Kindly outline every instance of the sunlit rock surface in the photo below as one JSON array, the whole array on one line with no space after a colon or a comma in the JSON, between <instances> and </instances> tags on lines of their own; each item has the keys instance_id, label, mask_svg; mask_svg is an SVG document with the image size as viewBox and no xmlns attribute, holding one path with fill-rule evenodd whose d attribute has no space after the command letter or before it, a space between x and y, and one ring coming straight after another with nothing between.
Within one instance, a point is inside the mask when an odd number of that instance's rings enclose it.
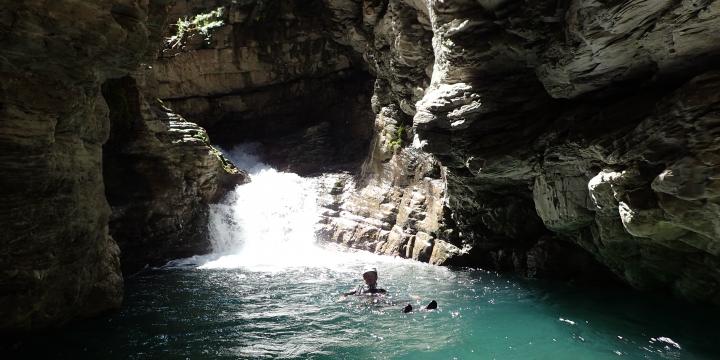
<instances>
[{"instance_id":1,"label":"sunlit rock surface","mask_svg":"<svg viewBox=\"0 0 720 360\"><path fill-rule=\"evenodd\" d=\"M133 79L140 63L152 59L161 39L160 35L170 0L32 1L0 1L0 166L3 170L0 176L0 313L0 330L30 330L60 325L72 319L91 316L120 306L123 294L121 259L129 268L178 254L176 247L190 240L178 240L189 232L185 227L200 226L202 207L221 192L224 167L207 142L204 131L155 104L154 95L144 99L138 92ZM103 83L111 93L122 93L121 100L101 90ZM114 86L125 81L134 86ZM121 258L119 244L126 252Z\"/></svg>"},{"instance_id":2,"label":"sunlit rock surface","mask_svg":"<svg viewBox=\"0 0 720 360\"><path fill-rule=\"evenodd\" d=\"M110 108L110 136L103 148L103 168L107 197L112 210L109 230L122 249L121 262L124 273L136 271L147 265L161 265L170 260L211 252L208 231L208 205L219 200L236 185L247 181L247 175L239 170L208 143L209 139L204 129L174 113L156 100L147 99L143 93L145 88L140 75L107 81L103 86L103 95Z\"/></svg>"},{"instance_id":3,"label":"sunlit rock surface","mask_svg":"<svg viewBox=\"0 0 720 360\"><path fill-rule=\"evenodd\" d=\"M361 173L352 179L338 178L322 232L326 238L355 247L437 263L470 265L535 274L546 272L565 275L582 269L565 265L598 262L637 288L671 291L691 299L720 303L716 222L717 98L718 25L720 10L715 2L580 1L558 2L380 0L370 1L318 0L301 7L290 1L273 2L276 15L267 23L275 26L262 35L247 29L269 5L251 0L230 6L223 2L183 1L175 11L207 11L225 5L227 23L207 42L189 39L180 50L167 50L159 70L180 107L228 111L236 122L258 117L253 103L275 112L303 96L265 91L307 73L327 80L338 71L366 70L376 78L371 103L375 119L374 138ZM185 94L170 63L185 62L194 69L183 75L198 94ZM245 76L234 89L210 80L227 71L230 77ZM261 93L282 103L251 100ZM316 42L318 50L310 57L302 50ZM293 35L284 31L293 23Z\"/></svg>"},{"instance_id":4,"label":"sunlit rock surface","mask_svg":"<svg viewBox=\"0 0 720 360\"><path fill-rule=\"evenodd\" d=\"M179 1L172 11L171 20L178 19L166 32L167 40L159 58L152 67L158 80L159 97L175 111L207 128L214 142L224 145L253 141L261 143L265 160L279 168L300 173L315 173L349 163L361 163L371 137L373 115L369 105L373 81L362 66L362 60L358 55L328 37L325 28L325 11L320 1L219 1ZM194 21L210 16L214 22L196 26ZM191 23L191 30L183 31L185 19Z\"/></svg>"},{"instance_id":5,"label":"sunlit rock surface","mask_svg":"<svg viewBox=\"0 0 720 360\"><path fill-rule=\"evenodd\" d=\"M608 1L352 0L274 1L179 0L174 7L166 0L0 1L0 166L1 238L0 269L0 328L29 328L49 326L118 306L122 296L118 243L127 250L126 270L177 255L203 251L203 206L242 177L216 157L203 130L174 114L199 123L221 142L261 141L272 164L306 174L341 169L351 173L329 180L321 234L327 240L369 250L439 264L467 265L539 275L568 276L580 272L596 273L595 260L636 288L672 292L693 300L720 303L719 104L720 8L716 1ZM141 61L158 82L138 76ZM163 28L166 11L176 26ZM187 18L189 26L180 32L177 20ZM171 111L156 102L158 96Z\"/></svg>"},{"instance_id":6,"label":"sunlit rock surface","mask_svg":"<svg viewBox=\"0 0 720 360\"><path fill-rule=\"evenodd\" d=\"M379 117L389 104L414 119L410 130L446 168L446 205L457 231L455 261L533 273L532 267L541 260L562 257L569 264L582 255L538 253L538 249L551 245L576 244L636 288L669 290L690 299L720 303L716 195L718 108L717 89L720 85L716 66L720 49L718 26L720 10L716 2L590 2L432 1L396 1L358 2L326 0L333 38L360 53L377 76L373 106Z\"/></svg>"},{"instance_id":7,"label":"sunlit rock surface","mask_svg":"<svg viewBox=\"0 0 720 360\"><path fill-rule=\"evenodd\" d=\"M323 200L322 227L318 235L321 240L331 241L381 254L404 257L440 265L447 265L452 256L461 251L447 240L457 236L446 222L448 213L445 204L446 186L439 163L429 155L412 149L399 150L395 153L384 153L376 137L374 151L371 157L366 161L363 174L355 178L350 176L328 177L327 192ZM387 162L379 162L375 156L387 156Z\"/></svg>"}]
</instances>

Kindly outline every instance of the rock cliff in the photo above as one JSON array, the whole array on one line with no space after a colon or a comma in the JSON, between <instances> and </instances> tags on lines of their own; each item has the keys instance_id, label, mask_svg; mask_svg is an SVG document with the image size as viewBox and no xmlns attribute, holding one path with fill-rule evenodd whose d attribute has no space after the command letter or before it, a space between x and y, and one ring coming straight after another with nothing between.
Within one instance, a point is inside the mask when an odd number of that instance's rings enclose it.
<instances>
[{"instance_id":1,"label":"rock cliff","mask_svg":"<svg viewBox=\"0 0 720 360\"><path fill-rule=\"evenodd\" d=\"M488 87L498 99L518 88L522 91L509 97L509 108L521 104L528 112L551 101L543 87L518 60L500 59L481 68L479 59L462 70L454 68L481 43L458 44L458 59L451 62L447 55L437 56L435 42L450 31L440 27L433 5L420 1L276 1L180 1L172 12L176 22L170 29L163 54L153 66L165 101L182 114L199 119L216 139L227 141L260 141L266 148L265 159L279 166L304 173L338 169L327 164L345 163L365 157L361 171L351 166L356 176L329 177L321 235L324 239L385 254L398 255L439 264L472 265L537 274L587 271L595 261L574 242L557 242L536 212L531 190L532 174L473 188L471 195L463 197L465 183L476 181L441 151L464 151L445 134L427 130L429 117L441 112L453 113L459 129L467 114L482 113L473 84L446 85L454 78L436 78L446 72L455 77L484 75L496 80L507 74L521 84ZM528 137L539 136L547 125L519 113L513 124L492 124L482 133L468 134L467 142L483 139L484 147L503 154L528 146ZM528 9L516 8L529 18L522 26L540 33L559 29L558 21L531 17L549 11L545 5ZM478 13L479 7L467 5L445 15L448 20ZM509 49L484 49L489 53L476 56L493 59ZM423 147L450 164L450 172L430 154L418 148ZM526 148L522 162L534 162L534 149ZM366 71L376 80L371 88L365 86ZM498 46L512 47L499 34ZM509 172L529 172L527 164ZM369 147L361 140L373 138ZM367 130L375 117L373 132Z\"/></svg>"},{"instance_id":2,"label":"rock cliff","mask_svg":"<svg viewBox=\"0 0 720 360\"><path fill-rule=\"evenodd\" d=\"M332 168L346 168L363 160L371 137L373 113L368 105L374 79L366 72L359 56L326 36L324 9L320 1L208 1L180 0L172 11L173 23L170 27L162 54L153 66L159 87L159 95L172 109L205 127L215 142L222 144L254 141L261 144L266 160L281 168L301 173L315 173Z\"/></svg>"},{"instance_id":3,"label":"rock cliff","mask_svg":"<svg viewBox=\"0 0 720 360\"><path fill-rule=\"evenodd\" d=\"M594 259L636 288L671 291L689 299L720 303L718 259L716 180L717 77L719 5L712 1L539 1L533 2L462 0L438 1L406 0L318 0L303 6L289 0L274 3L283 24L261 34L250 31L253 19L262 19L267 3L250 1L230 6L222 2L203 2L204 6L247 7L246 15L233 15L245 26L202 41L212 49L162 60L164 67L181 60L208 80L227 72L244 80L229 80L237 88L207 89L204 81L186 79L200 90L201 107L224 113L220 100L233 93L233 121L263 118L240 100L267 88L268 83L280 86L298 73L296 64L307 64L306 51L287 50L311 40L319 43L309 74L328 80L338 71L367 71L376 78L370 105L376 117L374 139L360 175L353 180L334 179L322 232L331 240L384 253L396 254L439 263L474 265L533 274L552 262L553 273L574 272L561 263L591 263ZM170 69L160 67L165 81L183 108L196 94L183 93ZM432 258L433 247L425 244L442 244L448 257ZM324 20L304 22L302 9L310 9ZM284 33L291 23L299 38ZM266 101L262 109L276 109ZM294 94L282 100L302 98ZM271 36L283 32L282 40Z\"/></svg>"},{"instance_id":4,"label":"rock cliff","mask_svg":"<svg viewBox=\"0 0 720 360\"><path fill-rule=\"evenodd\" d=\"M153 58L169 6L165 0L35 1L0 1L0 166L3 170L0 180L0 245L0 330L41 328L58 325L74 318L90 316L119 306L122 300L121 249L140 262L158 260L157 249L171 245L158 243L184 236L178 227L197 222L196 206L207 203L221 188L223 164L208 145L202 130L157 106L149 106L155 97L143 98L130 75L136 74L140 63ZM142 245L137 245L136 235L143 235ZM140 247L151 255L140 257Z\"/></svg>"},{"instance_id":5,"label":"rock cliff","mask_svg":"<svg viewBox=\"0 0 720 360\"><path fill-rule=\"evenodd\" d=\"M636 288L672 292L689 299L720 304L719 144L720 102L720 5L717 1L617 0L609 1L409 0L184 0L42 1L0 1L0 175L0 245L0 329L47 327L119 306L122 298L121 262L125 271L206 250L205 207L245 177L209 146L207 133L221 143L260 141L270 163L305 174L346 170L346 174L327 176L321 235L328 241L437 264L478 266L533 275L572 276L578 272L597 273L596 262Z\"/></svg>"},{"instance_id":6,"label":"rock cliff","mask_svg":"<svg viewBox=\"0 0 720 360\"><path fill-rule=\"evenodd\" d=\"M246 180L246 176L209 144L209 138L204 129L174 113L155 99L148 99L145 94L150 87L145 82L145 77L139 74L106 81L101 89L110 111L110 137L103 147L103 170L107 199L111 207L110 232L120 247L123 273L136 271L147 265L161 265L169 260L211 252L211 247L207 226L208 204L219 201L225 193Z\"/></svg>"},{"instance_id":7,"label":"rock cliff","mask_svg":"<svg viewBox=\"0 0 720 360\"><path fill-rule=\"evenodd\" d=\"M645 289L667 289L690 299L720 303L718 262L717 201L712 189L716 186L717 148L717 66L720 7L716 2L628 1L541 1L529 3L506 1L328 1L336 41L361 52L378 77L373 105L392 104L411 117L418 142L447 168L447 205L459 230L456 246L463 249L457 261L501 269L523 270L538 262L537 244L577 244L631 285Z\"/></svg>"}]
</instances>

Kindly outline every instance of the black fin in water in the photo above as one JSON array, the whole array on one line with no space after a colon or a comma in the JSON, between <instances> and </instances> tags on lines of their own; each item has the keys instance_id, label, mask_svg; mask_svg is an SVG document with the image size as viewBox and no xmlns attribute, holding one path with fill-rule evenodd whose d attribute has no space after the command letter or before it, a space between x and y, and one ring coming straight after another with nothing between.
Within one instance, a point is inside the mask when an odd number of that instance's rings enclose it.
<instances>
[{"instance_id":1,"label":"black fin in water","mask_svg":"<svg viewBox=\"0 0 720 360\"><path fill-rule=\"evenodd\" d=\"M413 309L411 305L412 304L407 304L402 310L403 313L408 313L413 311Z\"/></svg>"},{"instance_id":2,"label":"black fin in water","mask_svg":"<svg viewBox=\"0 0 720 360\"><path fill-rule=\"evenodd\" d=\"M435 300L432 300L426 307L425 309L430 310L438 309L437 308L438 304L437 303Z\"/></svg>"}]
</instances>

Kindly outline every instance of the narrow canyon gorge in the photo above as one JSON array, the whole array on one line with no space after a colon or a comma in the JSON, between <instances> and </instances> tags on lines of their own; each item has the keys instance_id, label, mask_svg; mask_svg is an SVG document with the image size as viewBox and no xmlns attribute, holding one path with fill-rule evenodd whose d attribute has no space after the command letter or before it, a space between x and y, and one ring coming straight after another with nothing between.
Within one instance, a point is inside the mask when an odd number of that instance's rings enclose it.
<instances>
[{"instance_id":1,"label":"narrow canyon gorge","mask_svg":"<svg viewBox=\"0 0 720 360\"><path fill-rule=\"evenodd\" d=\"M209 214L232 190L254 181L251 172L225 155L237 144L253 143L264 162L280 170L310 177L325 176L317 200L321 211L315 231L318 241L453 268L472 268L600 286L621 283L639 291L710 307L720 305L720 1L706 0L303 0L0 0L0 332L33 331L66 325L70 321L98 316L123 305L124 279L172 260L211 253Z\"/></svg>"}]
</instances>

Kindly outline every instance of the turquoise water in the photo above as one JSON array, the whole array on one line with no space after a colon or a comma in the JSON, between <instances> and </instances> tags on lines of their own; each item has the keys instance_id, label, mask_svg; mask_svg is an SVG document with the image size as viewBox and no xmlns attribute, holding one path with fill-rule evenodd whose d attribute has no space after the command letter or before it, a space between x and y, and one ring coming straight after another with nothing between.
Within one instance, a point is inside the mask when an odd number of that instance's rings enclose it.
<instances>
[{"instance_id":1,"label":"turquoise water","mask_svg":"<svg viewBox=\"0 0 720 360\"><path fill-rule=\"evenodd\" d=\"M215 255L180 260L126 279L126 298L122 311L99 319L78 323L60 331L23 338L3 337L2 358L95 359L527 359L719 359L720 310L693 306L657 296L641 295L628 290L580 289L556 283L525 280L478 270L452 270L405 260L316 246L315 225L319 219L318 194L324 193L323 184L335 184L332 177L306 178L274 170L240 147L227 155L252 175L253 182L236 188L225 201L210 210L210 231ZM360 270L368 266L378 267L380 286L390 291L386 297L341 297L341 293L355 288L361 281ZM436 311L403 314L401 310L408 302L419 309L433 299L440 303Z\"/></svg>"},{"instance_id":2,"label":"turquoise water","mask_svg":"<svg viewBox=\"0 0 720 360\"><path fill-rule=\"evenodd\" d=\"M188 262L183 266L151 270L128 280L125 306L122 311L104 318L77 324L62 332L42 335L16 342L14 354L81 359L222 359L255 358L311 359L719 359L720 355L716 345L720 337L718 312L622 290L595 291L570 287L562 284L523 280L478 270L452 270L367 254L347 254L327 251L326 256L335 256L341 261L314 267L256 266L249 268L200 269ZM390 296L382 298L362 297L342 297L338 294L359 284L359 271L367 264L379 267L380 286L389 290ZM401 313L402 306L410 302L418 308L433 299L439 302L439 310L428 312Z\"/></svg>"}]
</instances>

